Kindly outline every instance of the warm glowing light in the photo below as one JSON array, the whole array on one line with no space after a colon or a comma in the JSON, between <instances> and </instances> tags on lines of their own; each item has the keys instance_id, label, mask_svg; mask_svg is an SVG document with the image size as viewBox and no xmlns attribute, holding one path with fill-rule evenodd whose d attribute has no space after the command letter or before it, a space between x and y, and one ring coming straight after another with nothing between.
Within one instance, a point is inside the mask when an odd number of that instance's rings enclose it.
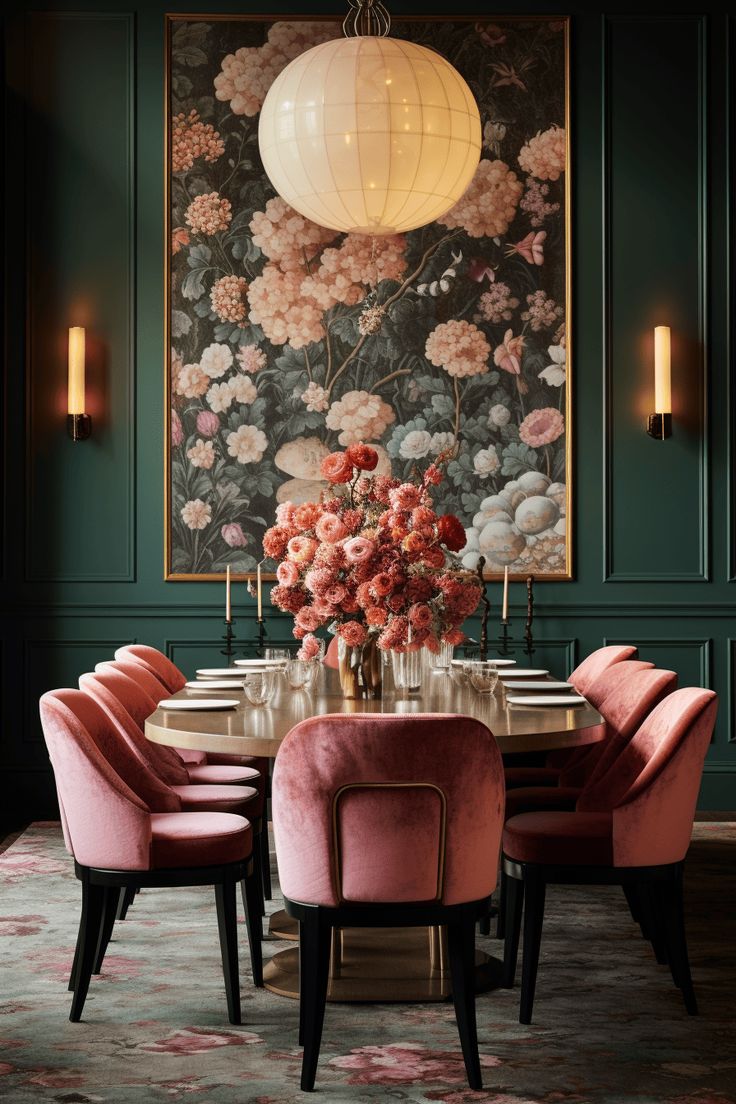
<instances>
[{"instance_id":1,"label":"warm glowing light","mask_svg":"<svg viewBox=\"0 0 736 1104\"><path fill-rule=\"evenodd\" d=\"M86 336L84 327L70 327L68 334L68 399L67 410L69 414L85 414L85 356Z\"/></svg>"},{"instance_id":2,"label":"warm glowing light","mask_svg":"<svg viewBox=\"0 0 736 1104\"><path fill-rule=\"evenodd\" d=\"M340 231L384 235L410 230L436 220L458 201L474 176L481 152L481 126L477 104L465 80L439 53L412 42L377 36L360 36L321 43L293 60L273 82L262 107L259 125L259 146L264 167L276 191L295 209L316 223Z\"/></svg>"},{"instance_id":3,"label":"warm glowing light","mask_svg":"<svg viewBox=\"0 0 736 1104\"><path fill-rule=\"evenodd\" d=\"M656 413L671 413L671 332L669 326L656 326L654 332L655 397L654 409Z\"/></svg>"}]
</instances>

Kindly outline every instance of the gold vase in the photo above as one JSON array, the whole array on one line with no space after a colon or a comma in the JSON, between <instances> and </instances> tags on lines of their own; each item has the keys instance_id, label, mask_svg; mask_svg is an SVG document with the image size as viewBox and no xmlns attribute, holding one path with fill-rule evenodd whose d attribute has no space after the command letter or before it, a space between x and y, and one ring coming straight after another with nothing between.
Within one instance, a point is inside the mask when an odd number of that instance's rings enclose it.
<instances>
[{"instance_id":1,"label":"gold vase","mask_svg":"<svg viewBox=\"0 0 736 1104\"><path fill-rule=\"evenodd\" d=\"M350 647L339 637L338 642L339 677L343 696L347 700L364 699L380 699L382 695L382 657L376 641L376 636L371 634L362 646Z\"/></svg>"}]
</instances>

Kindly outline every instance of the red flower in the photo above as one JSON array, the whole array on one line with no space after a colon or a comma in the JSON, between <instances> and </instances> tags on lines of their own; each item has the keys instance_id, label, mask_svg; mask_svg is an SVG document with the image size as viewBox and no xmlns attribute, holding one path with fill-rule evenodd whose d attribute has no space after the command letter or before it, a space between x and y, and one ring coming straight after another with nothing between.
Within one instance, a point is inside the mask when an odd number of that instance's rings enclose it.
<instances>
[{"instance_id":1,"label":"red flower","mask_svg":"<svg viewBox=\"0 0 736 1104\"><path fill-rule=\"evenodd\" d=\"M321 475L330 482L336 484L344 484L350 482L353 476L353 464L346 453L333 452L326 457L321 464Z\"/></svg>"},{"instance_id":2,"label":"red flower","mask_svg":"<svg viewBox=\"0 0 736 1104\"><path fill-rule=\"evenodd\" d=\"M440 517L437 526L439 539L450 551L459 552L465 545L467 540L465 531L460 521L456 516L447 514Z\"/></svg>"},{"instance_id":3,"label":"red flower","mask_svg":"<svg viewBox=\"0 0 736 1104\"><path fill-rule=\"evenodd\" d=\"M430 464L424 475L424 481L425 485L438 485L442 482L443 478L441 470L434 464Z\"/></svg>"},{"instance_id":4,"label":"red flower","mask_svg":"<svg viewBox=\"0 0 736 1104\"><path fill-rule=\"evenodd\" d=\"M346 456L354 467L364 471L373 471L377 466L379 457L375 449L362 443L358 443L349 446L346 451Z\"/></svg>"}]
</instances>

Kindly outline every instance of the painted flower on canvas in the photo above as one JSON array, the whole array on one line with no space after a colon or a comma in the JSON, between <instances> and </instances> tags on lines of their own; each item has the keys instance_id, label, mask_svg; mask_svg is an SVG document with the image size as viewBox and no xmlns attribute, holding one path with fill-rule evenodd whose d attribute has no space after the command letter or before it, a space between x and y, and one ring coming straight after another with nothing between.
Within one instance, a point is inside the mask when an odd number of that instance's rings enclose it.
<instances>
[{"instance_id":1,"label":"painted flower on canvas","mask_svg":"<svg viewBox=\"0 0 736 1104\"><path fill-rule=\"evenodd\" d=\"M473 569L482 553L490 570L563 576L567 573L567 391L565 197L566 164L564 24L544 18L496 21L397 21L391 31L440 51L463 73L479 103L485 139L479 169L463 197L440 221L402 235L377 239L335 233L308 221L275 195L260 162L257 137L260 108L274 76L299 53L341 33L338 23L233 20L176 19L171 35L171 278L170 571L188 575L254 570L279 503L316 501L325 486L320 463L330 453L360 442L370 443L379 454L379 471L405 480L448 452L447 475L436 509L459 516L466 532L463 565Z\"/></svg>"}]
</instances>

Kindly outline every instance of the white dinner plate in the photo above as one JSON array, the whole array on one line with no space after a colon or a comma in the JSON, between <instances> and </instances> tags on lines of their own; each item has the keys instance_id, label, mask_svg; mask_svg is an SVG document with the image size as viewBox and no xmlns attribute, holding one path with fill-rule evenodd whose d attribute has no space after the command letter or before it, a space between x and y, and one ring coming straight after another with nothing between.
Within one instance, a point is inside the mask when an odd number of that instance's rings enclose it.
<instances>
[{"instance_id":1,"label":"white dinner plate","mask_svg":"<svg viewBox=\"0 0 736 1104\"><path fill-rule=\"evenodd\" d=\"M540 694L538 695L529 695L519 696L507 695L506 701L511 705L541 707L568 707L582 705L586 705L586 699L578 695L564 695Z\"/></svg>"},{"instance_id":2,"label":"white dinner plate","mask_svg":"<svg viewBox=\"0 0 736 1104\"><path fill-rule=\"evenodd\" d=\"M516 668L513 670L499 672L499 678L503 681L510 680L514 680L518 678L539 678L550 673L545 669L526 669Z\"/></svg>"},{"instance_id":3,"label":"white dinner plate","mask_svg":"<svg viewBox=\"0 0 736 1104\"><path fill-rule=\"evenodd\" d=\"M208 679L243 678L243 671L238 668L209 668L205 669L197 669L196 673L199 678Z\"/></svg>"},{"instance_id":4,"label":"white dinner plate","mask_svg":"<svg viewBox=\"0 0 736 1104\"><path fill-rule=\"evenodd\" d=\"M233 660L236 666L242 668L254 667L258 668L283 666L289 661L285 658L277 658L273 659L247 659Z\"/></svg>"},{"instance_id":5,"label":"white dinner plate","mask_svg":"<svg viewBox=\"0 0 736 1104\"><path fill-rule=\"evenodd\" d=\"M487 662L493 662L499 667L506 667L515 666L516 660L504 658L489 657ZM474 661L476 660L462 659L452 659L451 662L452 666L462 667L465 663Z\"/></svg>"},{"instance_id":6,"label":"white dinner plate","mask_svg":"<svg viewBox=\"0 0 736 1104\"><path fill-rule=\"evenodd\" d=\"M575 689L571 683L554 681L534 680L530 681L522 680L513 682L513 691L515 692L519 690L545 692L560 692Z\"/></svg>"},{"instance_id":7,"label":"white dinner plate","mask_svg":"<svg viewBox=\"0 0 736 1104\"><path fill-rule=\"evenodd\" d=\"M219 711L237 708L239 704L237 700L229 698L209 698L207 699L174 699L162 700L159 704L161 709L174 711Z\"/></svg>"},{"instance_id":8,"label":"white dinner plate","mask_svg":"<svg viewBox=\"0 0 736 1104\"><path fill-rule=\"evenodd\" d=\"M234 677L228 679L212 680L200 679L186 682L184 687L188 689L205 690L231 690L239 688Z\"/></svg>"}]
</instances>

